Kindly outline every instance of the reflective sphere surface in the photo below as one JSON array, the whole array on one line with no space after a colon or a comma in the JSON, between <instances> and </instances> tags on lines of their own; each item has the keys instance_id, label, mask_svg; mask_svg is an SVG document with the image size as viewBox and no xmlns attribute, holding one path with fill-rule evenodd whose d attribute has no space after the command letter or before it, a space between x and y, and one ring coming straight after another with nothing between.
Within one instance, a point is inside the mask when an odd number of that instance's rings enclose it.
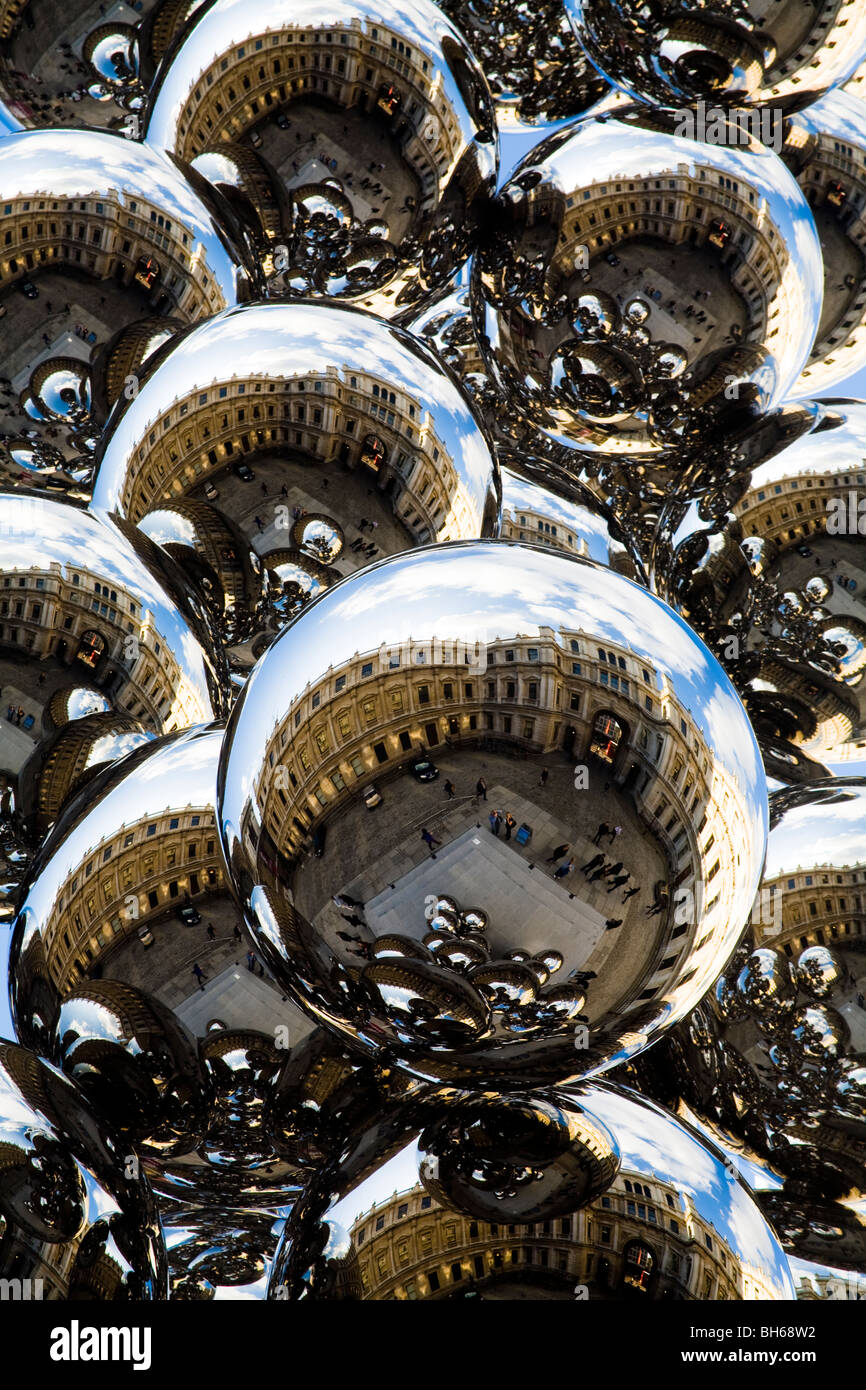
<instances>
[{"instance_id":1,"label":"reflective sphere surface","mask_svg":"<svg viewBox=\"0 0 866 1390\"><path fill-rule=\"evenodd\" d=\"M131 525L69 503L27 492L0 495L0 683L3 701L0 767L13 795L0 813L16 834L37 836L50 825L66 798L101 767L160 733L209 719L226 708L226 663L199 597L175 562Z\"/></svg>"},{"instance_id":2,"label":"reflective sphere surface","mask_svg":"<svg viewBox=\"0 0 866 1390\"><path fill-rule=\"evenodd\" d=\"M860 591L859 557L862 549L866 445L866 406L859 401L810 402L811 428L796 427L791 440L754 466L733 470L722 486L686 506L675 501L664 511L656 547L655 584L717 653L743 697L756 730L768 770L783 782L806 781L845 769L864 758L863 672L866 613Z\"/></svg>"},{"instance_id":3,"label":"reflective sphere surface","mask_svg":"<svg viewBox=\"0 0 866 1390\"><path fill-rule=\"evenodd\" d=\"M353 309L321 304L251 305L216 317L177 338L144 381L136 397L116 410L103 443L93 502L132 520L183 562L223 610L219 622L228 643L249 636L263 569L268 577L264 596L280 620L317 592L375 558L435 540L472 538L494 534L499 506L497 467L484 433L465 398L429 350L405 332Z\"/></svg>"},{"instance_id":4,"label":"reflective sphere surface","mask_svg":"<svg viewBox=\"0 0 866 1390\"><path fill-rule=\"evenodd\" d=\"M787 1247L804 1257L864 1269L863 1218L856 1205L863 1191L866 1144L864 1121L866 1014L859 886L866 871L866 781L844 777L776 792L770 797L771 825L766 866L748 934L711 994L656 1052L649 1069L649 1088L670 1103L676 1096L730 1146L767 1167L776 1180L759 1185L778 1188L779 1176L786 1184L761 1199Z\"/></svg>"},{"instance_id":5,"label":"reflective sphere surface","mask_svg":"<svg viewBox=\"0 0 866 1390\"><path fill-rule=\"evenodd\" d=\"M196 163L209 179L221 182L259 214L262 258L272 275L271 293L349 299L390 318L445 282L470 252L477 213L496 182L497 138L491 98L484 77L462 35L429 0L326 3L316 0L261 0L254 5L218 0L202 9L156 73L146 115L145 139ZM316 77L296 75L306 65L316 70Z\"/></svg>"},{"instance_id":6,"label":"reflective sphere surface","mask_svg":"<svg viewBox=\"0 0 866 1390\"><path fill-rule=\"evenodd\" d=\"M866 17L857 7L840 6L827 0L807 7L790 0L768 7L754 0L738 3L698 0L686 7L668 0L647 7L636 0L564 0L576 34L593 63L613 82L637 98L662 105L681 106L701 99L720 103L768 102L784 110L806 105L850 77L866 56Z\"/></svg>"},{"instance_id":7,"label":"reflective sphere surface","mask_svg":"<svg viewBox=\"0 0 866 1390\"><path fill-rule=\"evenodd\" d=\"M71 490L87 473L99 432L115 399L135 392L139 368L167 333L251 297L263 285L248 225L204 180L171 156L107 132L44 130L12 135L2 141L0 172L4 193L4 248L0 271L0 307L6 352L0 380L0 478Z\"/></svg>"},{"instance_id":8,"label":"reflective sphere surface","mask_svg":"<svg viewBox=\"0 0 866 1390\"><path fill-rule=\"evenodd\" d=\"M547 138L526 157L497 197L496 229L473 261L474 321L484 357L501 395L549 435L564 435L581 448L623 452L657 449L709 433L730 432L779 402L802 371L818 326L822 284L819 242L807 201L778 156L750 136L745 149L684 138L672 118L631 106L599 117L587 117Z\"/></svg>"},{"instance_id":9,"label":"reflective sphere surface","mask_svg":"<svg viewBox=\"0 0 866 1390\"><path fill-rule=\"evenodd\" d=\"M696 1001L739 934L752 901L763 854L766 796L757 748L738 700L715 661L669 609L621 576L594 564L525 545L492 541L436 547L378 563L324 594L282 634L253 672L230 721L221 761L218 818L226 861L258 949L276 975L306 1009L364 1051L424 1076L508 1090L586 1075L636 1053ZM485 912L487 927L478 933L453 908ZM411 942L380 954L376 941L396 935ZM334 895L350 903L347 930Z\"/></svg>"},{"instance_id":10,"label":"reflective sphere surface","mask_svg":"<svg viewBox=\"0 0 866 1390\"><path fill-rule=\"evenodd\" d=\"M130 1154L108 1121L90 1108L82 1094L57 1070L23 1047L0 1041L0 1143L4 1159L0 1173L0 1276L40 1281L41 1297L48 1300L153 1301L166 1296L166 1254L155 1201L144 1177L129 1163Z\"/></svg>"},{"instance_id":11,"label":"reflective sphere surface","mask_svg":"<svg viewBox=\"0 0 866 1390\"><path fill-rule=\"evenodd\" d=\"M595 1085L557 1095L557 1103L581 1124L614 1137L622 1162L604 1190L588 1191L555 1220L515 1210L512 1194L493 1195L477 1220L439 1187L433 1192L425 1178L424 1139L418 1144L390 1118L357 1140L341 1161L325 1168L290 1214L271 1272L269 1298L296 1301L451 1299L474 1297L484 1300L622 1300L631 1298L704 1300L733 1299L785 1300L794 1297L787 1259L750 1193L717 1149L635 1092ZM440 1111L444 1127L465 1103L444 1104L433 1096L426 1105L406 1106L406 1123L417 1125L421 1110ZM655 1220L635 1220L635 1196ZM393 1242L409 1256L398 1265L392 1256Z\"/></svg>"}]
</instances>

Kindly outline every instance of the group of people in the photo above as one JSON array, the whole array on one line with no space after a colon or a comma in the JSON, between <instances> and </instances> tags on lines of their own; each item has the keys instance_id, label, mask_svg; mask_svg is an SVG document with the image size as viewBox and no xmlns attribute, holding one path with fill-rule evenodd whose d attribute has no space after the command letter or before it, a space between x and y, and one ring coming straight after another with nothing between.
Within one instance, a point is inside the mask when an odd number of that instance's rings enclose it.
<instances>
[{"instance_id":1,"label":"group of people","mask_svg":"<svg viewBox=\"0 0 866 1390\"><path fill-rule=\"evenodd\" d=\"M14 705L10 703L7 708L6 719L10 722L20 726L25 715L25 711L23 707L19 705L17 709Z\"/></svg>"},{"instance_id":2,"label":"group of people","mask_svg":"<svg viewBox=\"0 0 866 1390\"><path fill-rule=\"evenodd\" d=\"M347 924L356 928L366 926L364 911L365 904L344 893L338 893L332 896L332 901ZM348 951L364 960L372 959L372 948L370 942L356 933L352 933L339 929L336 934L347 946Z\"/></svg>"},{"instance_id":3,"label":"group of people","mask_svg":"<svg viewBox=\"0 0 866 1390\"><path fill-rule=\"evenodd\" d=\"M628 883L632 873L624 868L623 861L610 859L604 851L600 851L579 869L590 883L606 879L608 895ZM572 855L564 863L560 863L571 848L567 842L557 846L545 862L558 865L553 872L554 879L562 880L574 872L575 860ZM592 839L593 846L599 847L604 838L611 846L622 833L622 827L618 825L611 826L601 821ZM624 919L611 917L605 921L606 930L611 930L621 925ZM623 904L640 891L637 885L626 888L623 898Z\"/></svg>"},{"instance_id":4,"label":"group of people","mask_svg":"<svg viewBox=\"0 0 866 1390\"><path fill-rule=\"evenodd\" d=\"M505 839L510 840L518 822L509 811L501 812L497 809L492 809L488 816L491 832L498 837L503 826L505 827Z\"/></svg>"}]
</instances>

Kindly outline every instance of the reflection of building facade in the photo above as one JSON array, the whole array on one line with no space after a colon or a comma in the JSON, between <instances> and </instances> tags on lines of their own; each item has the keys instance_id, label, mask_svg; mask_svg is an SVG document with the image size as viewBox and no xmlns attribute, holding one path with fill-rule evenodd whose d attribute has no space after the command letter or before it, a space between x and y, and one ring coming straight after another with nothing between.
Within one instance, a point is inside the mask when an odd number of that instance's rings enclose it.
<instances>
[{"instance_id":1,"label":"reflection of building facade","mask_svg":"<svg viewBox=\"0 0 866 1390\"><path fill-rule=\"evenodd\" d=\"M93 194L73 200L29 196L0 201L0 286L38 269L82 270L98 279L129 286L141 275L142 296L149 294L152 303L167 299L169 312L179 312L186 323L211 315L227 306L222 291L204 261L204 249L189 226L169 216L137 191L134 196L111 189L97 196Z\"/></svg>"},{"instance_id":2,"label":"reflection of building facade","mask_svg":"<svg viewBox=\"0 0 866 1390\"><path fill-rule=\"evenodd\" d=\"M529 541L561 550L568 554L584 556L589 553L586 541L573 529L547 515L530 508L503 510L501 529L502 539Z\"/></svg>"},{"instance_id":3,"label":"reflection of building facade","mask_svg":"<svg viewBox=\"0 0 866 1390\"><path fill-rule=\"evenodd\" d=\"M151 430L130 458L121 499L123 513L136 522L158 502L175 498L198 485L207 472L264 449L298 451L326 461L336 460L350 467L365 466L378 475L379 486L390 494L397 515L418 543L480 533L482 521L448 451L433 429L429 414L418 399L371 371L330 367L324 372L284 378L280 385L271 378L232 378L177 401L154 421Z\"/></svg>"},{"instance_id":4,"label":"reflection of building facade","mask_svg":"<svg viewBox=\"0 0 866 1390\"><path fill-rule=\"evenodd\" d=\"M361 1215L350 1228L366 1299L443 1299L502 1285L517 1292L520 1286L547 1287L551 1298L574 1298L575 1285L585 1285L593 1299L634 1295L685 1300L744 1300L771 1296L760 1273L741 1264L714 1228L696 1213L688 1196L670 1184L623 1169L605 1195L571 1215L526 1226L483 1223L438 1206L420 1186L395 1195Z\"/></svg>"},{"instance_id":5,"label":"reflection of building facade","mask_svg":"<svg viewBox=\"0 0 866 1390\"><path fill-rule=\"evenodd\" d=\"M757 536L772 542L781 550L811 534L826 531L827 504L830 497L847 497L848 492L855 492L858 502L866 493L866 472L846 473L800 473L777 478L749 491L732 509L746 536Z\"/></svg>"},{"instance_id":6,"label":"reflection of building facade","mask_svg":"<svg viewBox=\"0 0 866 1390\"><path fill-rule=\"evenodd\" d=\"M323 98L344 108L375 111L377 107L399 125L405 141L401 153L421 182L421 208L434 203L440 185L446 183L463 144L460 128L443 83L429 56L385 25L353 18L349 23L306 31L288 27L247 39L199 74L199 81L177 117L176 151L189 160L214 143L214 137L235 141L265 114L294 99Z\"/></svg>"},{"instance_id":7,"label":"reflection of building facade","mask_svg":"<svg viewBox=\"0 0 866 1390\"><path fill-rule=\"evenodd\" d=\"M853 276L847 300L828 321L823 323L813 346L810 361L799 378L803 388L808 388L814 375L820 383L822 363L833 366L835 381L843 379L845 363L852 372L860 365L866 336L866 278L863 273L866 256L866 182L863 169L863 149L840 139L838 130L824 131L819 128L811 130L815 146L798 180L817 222L823 243L828 232L833 242L827 261L827 275L834 278L844 271ZM844 249L838 242L844 237ZM828 300L831 288L828 282Z\"/></svg>"},{"instance_id":8,"label":"reflection of building facade","mask_svg":"<svg viewBox=\"0 0 866 1390\"><path fill-rule=\"evenodd\" d=\"M669 243L703 247L721 218L730 229L720 261L730 267L730 283L739 293L749 320L742 341L773 343L776 334L785 331L789 313L798 311L796 276L790 248L769 220L755 213L760 197L745 180L717 175L714 171L698 168L695 176L685 164L661 177L590 184L576 208L573 196L566 200L556 257L571 264L578 246L587 246L592 254L628 240L652 234ZM779 287L774 324L767 324L767 285Z\"/></svg>"},{"instance_id":9,"label":"reflection of building facade","mask_svg":"<svg viewBox=\"0 0 866 1390\"><path fill-rule=\"evenodd\" d=\"M767 919L756 925L758 944L769 944L780 948L790 957L811 946L843 947L853 938L862 936L866 925L866 865L857 864L849 866L824 865L779 874L763 880L761 887L761 915ZM777 894L781 903L781 932L777 934L773 918Z\"/></svg>"},{"instance_id":10,"label":"reflection of building facade","mask_svg":"<svg viewBox=\"0 0 866 1390\"><path fill-rule=\"evenodd\" d=\"M217 850L213 807L207 806L175 808L141 822L119 828L112 836L96 845L88 859L63 884L45 924L43 940L52 980L62 996L89 973L94 961L104 962L110 951L149 920L164 914L166 910L202 893L224 891L224 872Z\"/></svg>"},{"instance_id":11,"label":"reflection of building facade","mask_svg":"<svg viewBox=\"0 0 866 1390\"><path fill-rule=\"evenodd\" d=\"M672 934L679 940L674 955L658 963L659 980L670 968L680 948L692 947L696 968L702 964L701 946L711 947L715 926L729 912L732 875L723 868L736 862L745 833L739 788L724 779L690 713L675 697L669 683L626 646L605 644L579 630L558 633L543 628L538 639L499 639L487 645L484 670L472 666L457 643L412 642L400 649L357 654L295 700L273 732L265 768L253 793L267 842L287 859L296 854L313 824L353 797L369 777L397 769L413 749L478 745L544 756L559 748L578 759L594 756L608 765L617 784L631 795L638 813L667 853L672 879L686 891L702 880L707 898ZM255 855L251 824L241 827ZM695 919L702 925L701 940L692 943Z\"/></svg>"},{"instance_id":12,"label":"reflection of building facade","mask_svg":"<svg viewBox=\"0 0 866 1390\"><path fill-rule=\"evenodd\" d=\"M199 693L191 686L165 640L154 628L153 615L126 591L109 586L87 568L53 564L41 570L29 566L21 573L7 572L0 590L0 645L13 646L41 660L49 656L80 667L117 693L125 710L164 733L210 718L210 710L203 709Z\"/></svg>"}]
</instances>

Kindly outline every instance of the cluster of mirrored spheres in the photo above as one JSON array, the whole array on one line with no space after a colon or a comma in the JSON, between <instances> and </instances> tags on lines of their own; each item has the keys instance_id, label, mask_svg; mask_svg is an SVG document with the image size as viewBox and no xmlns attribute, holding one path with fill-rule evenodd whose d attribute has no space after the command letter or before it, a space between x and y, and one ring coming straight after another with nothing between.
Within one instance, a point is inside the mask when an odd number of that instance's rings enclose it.
<instances>
[{"instance_id":1,"label":"cluster of mirrored spheres","mask_svg":"<svg viewBox=\"0 0 866 1390\"><path fill-rule=\"evenodd\" d=\"M866 406L841 394L866 361L866 10L836 3L597 0L268 0L66 6L63 32L42 0L0 0L0 927L9 976L0 1032L0 1278L38 1280L47 1300L774 1300L844 1296L866 1273Z\"/></svg>"}]
</instances>

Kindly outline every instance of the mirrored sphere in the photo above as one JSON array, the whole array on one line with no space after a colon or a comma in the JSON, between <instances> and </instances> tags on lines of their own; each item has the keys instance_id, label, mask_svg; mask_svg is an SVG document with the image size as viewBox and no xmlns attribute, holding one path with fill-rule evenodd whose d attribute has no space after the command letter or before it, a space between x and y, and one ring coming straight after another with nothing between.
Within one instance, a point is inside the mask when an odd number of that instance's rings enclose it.
<instances>
[{"instance_id":1,"label":"mirrored sphere","mask_svg":"<svg viewBox=\"0 0 866 1390\"><path fill-rule=\"evenodd\" d=\"M447 0L440 6L461 29L480 63L492 92L499 122L516 117L525 124L548 123L576 116L597 102L608 89L605 81L590 64L573 33L562 0L544 0L531 4L526 0Z\"/></svg>"},{"instance_id":2,"label":"mirrored sphere","mask_svg":"<svg viewBox=\"0 0 866 1390\"><path fill-rule=\"evenodd\" d=\"M833 91L809 108L790 117L785 124L785 144L780 152L799 183L808 202L818 230L824 262L824 294L819 329L807 364L793 390L794 395L812 396L827 393L866 364L866 259L858 231L859 207L866 193L866 176L861 171L866 162L866 103L850 92Z\"/></svg>"},{"instance_id":3,"label":"mirrored sphere","mask_svg":"<svg viewBox=\"0 0 866 1390\"><path fill-rule=\"evenodd\" d=\"M7 486L25 474L28 483L69 491L83 466L89 466L98 434L114 401L137 390L137 373L148 356L176 329L251 297L263 283L247 225L203 179L170 155L107 132L46 130L22 132L3 139L0 149L0 179L4 192L4 246L0 269L0 306L6 351L0 379L0 477ZM15 454L16 445L36 455L31 465Z\"/></svg>"},{"instance_id":4,"label":"mirrored sphere","mask_svg":"<svg viewBox=\"0 0 866 1390\"><path fill-rule=\"evenodd\" d=\"M864 1188L866 1068L866 1007L860 888L866 869L866 779L840 778L775 792L770 796L771 826L764 875L745 939L711 995L655 1050L645 1078L649 1090L670 1104L680 1100L715 1132L769 1171L770 1179L756 1185L778 1189L780 1176L786 1185L761 1201L787 1247L806 1257L865 1269L862 1217L853 1207ZM742 1007L729 1007L734 994Z\"/></svg>"},{"instance_id":5,"label":"mirrored sphere","mask_svg":"<svg viewBox=\"0 0 866 1390\"><path fill-rule=\"evenodd\" d=\"M15 834L38 837L54 819L64 801L100 768L160 733L213 718L227 706L225 661L196 591L172 560L132 525L69 503L27 492L0 494L0 694L0 767L10 789L10 804L0 814Z\"/></svg>"},{"instance_id":6,"label":"mirrored sphere","mask_svg":"<svg viewBox=\"0 0 866 1390\"><path fill-rule=\"evenodd\" d=\"M492 101L482 72L461 34L430 0L324 3L319 0L260 0L242 7L230 0L205 5L157 70L146 112L145 139L197 164L208 179L219 182L259 216L261 257L271 276L270 293L348 299L387 317L405 310L446 281L471 250L478 213L495 184L498 154ZM303 64L314 64L323 74L315 79L296 75Z\"/></svg>"},{"instance_id":7,"label":"mirrored sphere","mask_svg":"<svg viewBox=\"0 0 866 1390\"><path fill-rule=\"evenodd\" d=\"M664 0L650 7L637 0L564 0L575 33L593 63L612 82L640 100L676 107L701 99L719 103L764 102L782 110L808 105L824 92L848 79L866 56L866 16L856 7L842 7L828 0L807 7L790 0L767 7L753 0L725 6L709 0L698 0L686 7Z\"/></svg>"},{"instance_id":8,"label":"mirrored sphere","mask_svg":"<svg viewBox=\"0 0 866 1390\"><path fill-rule=\"evenodd\" d=\"M636 1053L694 1004L733 948L753 899L763 854L766 807L761 760L742 707L716 662L675 615L643 589L592 562L517 543L484 541L435 547L379 562L328 591L284 631L257 666L234 709L220 760L219 823L227 865L258 949L278 979L309 1012L369 1054L427 1077L509 1091L586 1075ZM487 913L486 963L473 965L466 951L440 958L450 932L458 944L459 916L443 906L442 897ZM432 954L375 955L376 939L395 934L428 944ZM354 901L351 932L341 926L333 895Z\"/></svg>"},{"instance_id":9,"label":"mirrored sphere","mask_svg":"<svg viewBox=\"0 0 866 1390\"><path fill-rule=\"evenodd\" d=\"M56 1069L25 1048L0 1041L0 1144L4 1158L0 1172L0 1276L33 1281L30 1297L48 1300L149 1301L166 1297L166 1256L156 1203L131 1154L107 1118L91 1108L82 1093Z\"/></svg>"},{"instance_id":10,"label":"mirrored sphere","mask_svg":"<svg viewBox=\"0 0 866 1390\"><path fill-rule=\"evenodd\" d=\"M467 1213L441 1184L433 1191L425 1180L425 1138L418 1143L390 1117L358 1140L311 1184L288 1218L271 1273L268 1298L294 1301L455 1299L516 1300L745 1299L784 1300L794 1297L787 1259L750 1193L716 1147L634 1092L599 1085L557 1095L556 1105L586 1130L601 1162L612 1137L622 1156L619 1171L608 1171L608 1185L586 1190L554 1221L515 1205L513 1192L490 1193L483 1214ZM439 1095L406 1110L407 1122L418 1124L419 1110L440 1111L439 1127L450 1125L469 1103L457 1093L451 1101ZM657 1216L654 1224L634 1220L634 1192ZM395 1238L406 1245L409 1261L398 1264L389 1256ZM491 1120L500 1101L490 1103Z\"/></svg>"},{"instance_id":11,"label":"mirrored sphere","mask_svg":"<svg viewBox=\"0 0 866 1390\"><path fill-rule=\"evenodd\" d=\"M532 542L572 556L587 557L643 585L649 584L638 548L613 511L585 484L561 475L544 461L519 456L503 449L501 455L502 504L499 536L504 539Z\"/></svg>"},{"instance_id":12,"label":"mirrored sphere","mask_svg":"<svg viewBox=\"0 0 866 1390\"><path fill-rule=\"evenodd\" d=\"M673 118L635 106L578 121L542 141L514 172L496 199L496 224L473 264L473 313L483 355L501 395L539 428L589 450L600 447L619 453L666 447L704 435L734 432L781 400L803 368L819 325L822 275L819 240L805 197L778 156L751 136L743 148L685 138Z\"/></svg>"},{"instance_id":13,"label":"mirrored sphere","mask_svg":"<svg viewBox=\"0 0 866 1390\"><path fill-rule=\"evenodd\" d=\"M272 1260L284 1223L284 1215L247 1209L238 1210L178 1203L164 1200L161 1207L169 1265L169 1298L173 1301L212 1301L265 1299Z\"/></svg>"},{"instance_id":14,"label":"mirrored sphere","mask_svg":"<svg viewBox=\"0 0 866 1390\"><path fill-rule=\"evenodd\" d=\"M322 589L379 556L432 541L493 535L498 520L498 474L492 452L468 402L430 351L405 332L353 309L322 304L252 305L217 316L176 339L144 381L137 395L114 412L101 452L93 503L131 519L182 561L190 576L208 584L212 601L223 593L221 625L227 642L249 637L251 616L256 610L259 565L269 577L265 596L277 619L287 618Z\"/></svg>"},{"instance_id":15,"label":"mirrored sphere","mask_svg":"<svg viewBox=\"0 0 866 1390\"><path fill-rule=\"evenodd\" d=\"M866 661L866 611L861 594L859 562L863 533L863 461L866 454L866 404L846 400L811 403L812 421L809 430L796 429L791 440L751 466L733 470L726 485L690 504L671 503L663 513L657 539L654 572L656 586L718 654L747 705L769 772L784 782L810 781L858 763L864 758L863 668Z\"/></svg>"}]
</instances>

